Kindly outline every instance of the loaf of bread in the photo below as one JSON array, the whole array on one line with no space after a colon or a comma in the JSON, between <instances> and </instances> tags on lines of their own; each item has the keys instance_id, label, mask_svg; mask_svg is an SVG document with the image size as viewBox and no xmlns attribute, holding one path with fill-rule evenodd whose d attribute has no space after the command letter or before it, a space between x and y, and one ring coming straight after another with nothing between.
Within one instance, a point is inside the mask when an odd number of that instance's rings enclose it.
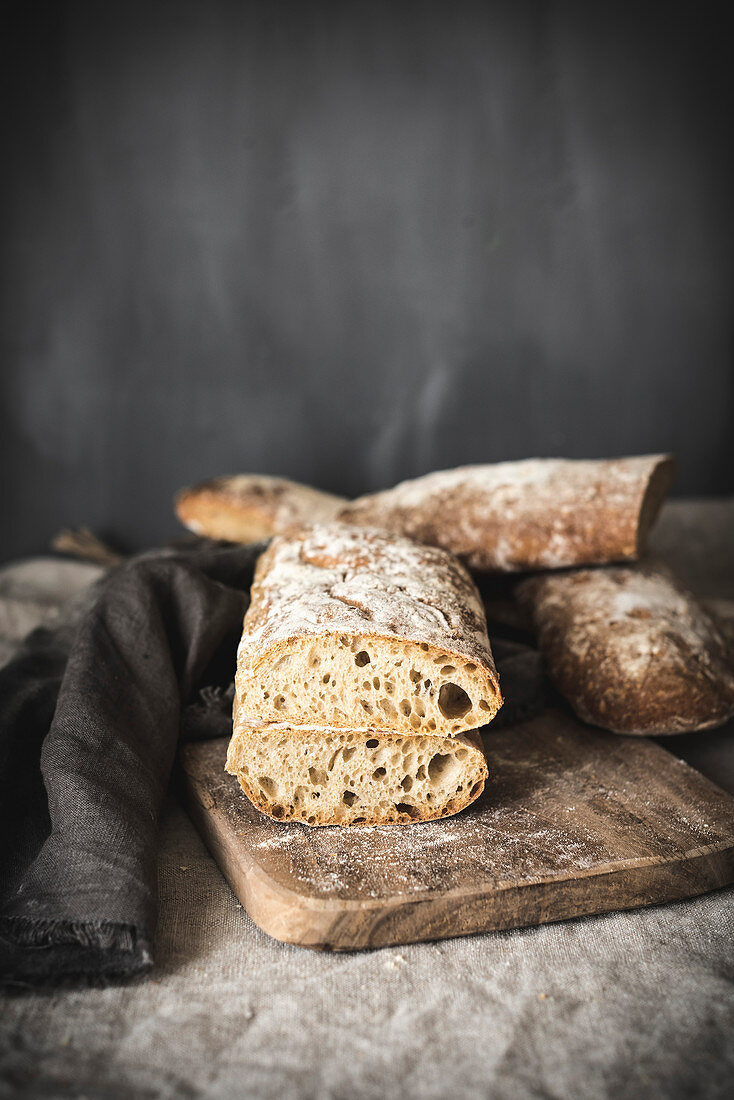
<instances>
[{"instance_id":1,"label":"loaf of bread","mask_svg":"<svg viewBox=\"0 0 734 1100\"><path fill-rule=\"evenodd\" d=\"M599 461L539 459L464 467L433 473L348 503L337 514L339 521L378 527L454 553L476 571L524 571L636 559L645 546L647 535L672 480L675 465L669 456L655 455Z\"/></svg>"},{"instance_id":2,"label":"loaf of bread","mask_svg":"<svg viewBox=\"0 0 734 1100\"><path fill-rule=\"evenodd\" d=\"M195 533L211 538L243 543L256 542L282 532L308 524L329 520L346 503L344 499L283 478L250 474L244 474L216 478L178 492L174 504L177 516L184 525Z\"/></svg>"},{"instance_id":3,"label":"loaf of bread","mask_svg":"<svg viewBox=\"0 0 734 1100\"><path fill-rule=\"evenodd\" d=\"M379 728L398 733L451 736L489 723L502 702L487 633L484 610L476 588L463 566L447 553L376 530L330 524L275 538L258 563L237 660L235 715L258 722L357 730Z\"/></svg>"},{"instance_id":4,"label":"loaf of bread","mask_svg":"<svg viewBox=\"0 0 734 1100\"><path fill-rule=\"evenodd\" d=\"M473 732L450 738L400 734L381 730L311 729L274 725L255 728L240 718L236 721L228 752L226 769L237 778L248 799L262 812L280 821L299 821L309 825L370 825L427 821L455 814L477 799L489 774L480 736Z\"/></svg>"},{"instance_id":5,"label":"loaf of bread","mask_svg":"<svg viewBox=\"0 0 734 1100\"><path fill-rule=\"evenodd\" d=\"M663 567L647 564L542 575L522 581L517 588L518 599L529 609L536 627L540 647L550 679L583 720L619 733L643 735L684 733L720 725L734 714L734 656L728 641L711 616Z\"/></svg>"}]
</instances>

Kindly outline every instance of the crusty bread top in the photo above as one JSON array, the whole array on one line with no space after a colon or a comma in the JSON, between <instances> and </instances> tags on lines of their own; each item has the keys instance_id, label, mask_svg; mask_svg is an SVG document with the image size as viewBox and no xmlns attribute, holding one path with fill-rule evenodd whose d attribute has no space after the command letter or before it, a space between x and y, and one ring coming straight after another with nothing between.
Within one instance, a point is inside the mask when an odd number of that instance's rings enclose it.
<instances>
[{"instance_id":1,"label":"crusty bread top","mask_svg":"<svg viewBox=\"0 0 734 1100\"><path fill-rule=\"evenodd\" d=\"M364 496L344 506L335 518L344 522L377 526L453 552L474 569L503 571L526 570L631 559L638 556L674 473L674 462L668 455L656 455L606 460L533 459L487 465L468 466L428 474L385 491Z\"/></svg>"},{"instance_id":2,"label":"crusty bread top","mask_svg":"<svg viewBox=\"0 0 734 1100\"><path fill-rule=\"evenodd\" d=\"M175 498L175 510L182 523L197 534L234 541L253 541L308 524L330 520L346 501L342 498L284 478L257 474L241 474L215 478L181 490Z\"/></svg>"},{"instance_id":3,"label":"crusty bread top","mask_svg":"<svg viewBox=\"0 0 734 1100\"><path fill-rule=\"evenodd\" d=\"M723 631L689 592L661 565L648 563L536 576L520 583L517 596L531 612L538 631L540 647L551 677L582 718L618 732L643 734L684 732L718 725L734 712L734 655Z\"/></svg>"},{"instance_id":4,"label":"crusty bread top","mask_svg":"<svg viewBox=\"0 0 734 1100\"><path fill-rule=\"evenodd\" d=\"M462 657L488 672L496 689L498 682L487 633L484 609L475 585L462 565L446 552L377 530L329 523L275 538L258 563L240 649L256 663L258 655L274 646L305 635L358 634L429 645Z\"/></svg>"}]
</instances>

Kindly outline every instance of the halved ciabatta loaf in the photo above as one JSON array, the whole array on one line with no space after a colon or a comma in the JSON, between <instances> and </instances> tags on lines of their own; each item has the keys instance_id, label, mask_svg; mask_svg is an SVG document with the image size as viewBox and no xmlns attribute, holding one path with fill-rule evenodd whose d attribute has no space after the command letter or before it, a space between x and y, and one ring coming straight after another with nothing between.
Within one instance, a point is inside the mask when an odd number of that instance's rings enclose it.
<instances>
[{"instance_id":1,"label":"halved ciabatta loaf","mask_svg":"<svg viewBox=\"0 0 734 1100\"><path fill-rule=\"evenodd\" d=\"M502 701L487 633L485 614L478 592L464 567L448 553L379 531L333 524L275 538L259 560L238 653L235 709L253 721L354 729L380 728L406 733L455 735L491 722Z\"/></svg>"},{"instance_id":2,"label":"halved ciabatta loaf","mask_svg":"<svg viewBox=\"0 0 734 1100\"><path fill-rule=\"evenodd\" d=\"M309 825L369 825L426 821L454 815L475 800L482 792L489 774L480 736L474 732L451 738L399 734L383 731L292 728L281 724L255 728L236 716L234 733L229 746L226 769L238 779L247 797L262 812L281 821L299 821Z\"/></svg>"},{"instance_id":3,"label":"halved ciabatta loaf","mask_svg":"<svg viewBox=\"0 0 734 1100\"><path fill-rule=\"evenodd\" d=\"M346 504L336 516L339 521L374 526L449 550L477 571L523 571L634 559L644 550L647 535L673 478L674 463L670 456L654 455L607 460L536 459L465 467L432 473Z\"/></svg>"},{"instance_id":4,"label":"halved ciabatta loaf","mask_svg":"<svg viewBox=\"0 0 734 1100\"><path fill-rule=\"evenodd\" d=\"M241 474L215 478L179 491L174 502L175 512L182 523L197 534L212 538L245 543L259 541L290 529L331 519L345 502L343 498L279 477L255 474Z\"/></svg>"},{"instance_id":5,"label":"halved ciabatta loaf","mask_svg":"<svg viewBox=\"0 0 734 1100\"><path fill-rule=\"evenodd\" d=\"M538 632L539 644L550 678L582 719L619 733L643 735L680 733L713 727L734 716L734 654L726 636L703 607L665 568L646 563L638 566L605 568L544 575L524 580L517 589L518 598L531 613Z\"/></svg>"}]
</instances>

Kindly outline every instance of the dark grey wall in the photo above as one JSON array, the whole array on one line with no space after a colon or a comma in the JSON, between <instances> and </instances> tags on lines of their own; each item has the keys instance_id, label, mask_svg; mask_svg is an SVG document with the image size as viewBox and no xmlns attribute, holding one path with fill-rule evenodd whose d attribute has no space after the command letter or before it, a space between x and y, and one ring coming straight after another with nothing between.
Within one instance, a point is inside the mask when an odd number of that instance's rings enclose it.
<instances>
[{"instance_id":1,"label":"dark grey wall","mask_svg":"<svg viewBox=\"0 0 734 1100\"><path fill-rule=\"evenodd\" d=\"M472 3L313 4L190 2L63 3L17 5L3 63L6 121L2 445L2 557L41 549L57 527L86 523L125 546L148 545L176 531L169 500L176 487L215 473L252 470L284 474L352 494L440 466L540 454L607 455L673 448L681 460L680 491L703 493L734 491L729 41L719 5Z\"/></svg>"}]
</instances>

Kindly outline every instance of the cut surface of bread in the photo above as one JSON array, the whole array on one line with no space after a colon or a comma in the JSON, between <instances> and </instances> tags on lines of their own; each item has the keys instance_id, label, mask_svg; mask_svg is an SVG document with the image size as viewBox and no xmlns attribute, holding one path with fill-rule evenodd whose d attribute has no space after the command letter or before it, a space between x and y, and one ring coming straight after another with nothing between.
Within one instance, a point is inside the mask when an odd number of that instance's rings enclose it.
<instances>
[{"instance_id":1,"label":"cut surface of bread","mask_svg":"<svg viewBox=\"0 0 734 1100\"><path fill-rule=\"evenodd\" d=\"M174 501L176 514L185 527L204 537L244 543L255 542L303 525L329 520L346 502L342 498L284 478L254 474L242 474L215 478L179 492Z\"/></svg>"},{"instance_id":2,"label":"cut surface of bread","mask_svg":"<svg viewBox=\"0 0 734 1100\"><path fill-rule=\"evenodd\" d=\"M226 770L236 777L249 800L264 813L280 821L299 821L309 825L369 825L428 821L456 814L480 796L489 773L480 737L476 733L450 738L404 735L382 731L291 728L284 726L250 727L242 721L237 724L228 751Z\"/></svg>"},{"instance_id":3,"label":"cut surface of bread","mask_svg":"<svg viewBox=\"0 0 734 1100\"><path fill-rule=\"evenodd\" d=\"M533 577L519 584L516 595L531 612L538 634L539 645L549 676L582 719L616 732L641 735L681 733L718 726L734 714L734 653L724 631L690 593L662 566L647 563L636 566L603 568Z\"/></svg>"},{"instance_id":4,"label":"cut surface of bread","mask_svg":"<svg viewBox=\"0 0 734 1100\"><path fill-rule=\"evenodd\" d=\"M465 467L432 473L347 503L335 517L342 522L375 526L451 551L476 571L520 571L636 559L644 548L649 530L672 481L675 465L670 455L651 455L608 460L535 459Z\"/></svg>"},{"instance_id":5,"label":"cut surface of bread","mask_svg":"<svg viewBox=\"0 0 734 1100\"><path fill-rule=\"evenodd\" d=\"M354 729L379 728L406 733L454 735L490 722L502 702L487 633L484 610L476 588L465 569L450 554L381 532L333 524L313 527L301 533L275 538L258 563L238 654L234 710L258 722L286 722L291 726L312 725Z\"/></svg>"}]
</instances>

